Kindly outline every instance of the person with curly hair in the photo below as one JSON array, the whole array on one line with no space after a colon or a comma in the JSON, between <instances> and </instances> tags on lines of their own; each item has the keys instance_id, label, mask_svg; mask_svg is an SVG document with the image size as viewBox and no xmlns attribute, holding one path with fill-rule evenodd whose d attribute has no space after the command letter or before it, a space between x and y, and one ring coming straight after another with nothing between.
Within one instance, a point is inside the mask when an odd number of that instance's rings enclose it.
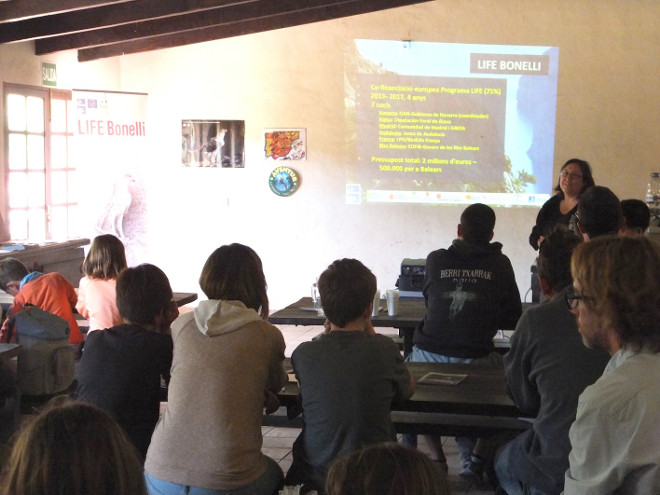
<instances>
[{"instance_id":1,"label":"person with curly hair","mask_svg":"<svg viewBox=\"0 0 660 495\"><path fill-rule=\"evenodd\" d=\"M580 333L586 346L604 348L612 356L602 376L580 395L576 417L569 434L572 449L569 456L569 468L566 472L564 494L569 495L599 495L617 493L660 493L660 374L660 247L646 239L611 236L604 236L580 245L574 252L571 264L575 290L566 296L566 301L576 316Z\"/></svg>"}]
</instances>

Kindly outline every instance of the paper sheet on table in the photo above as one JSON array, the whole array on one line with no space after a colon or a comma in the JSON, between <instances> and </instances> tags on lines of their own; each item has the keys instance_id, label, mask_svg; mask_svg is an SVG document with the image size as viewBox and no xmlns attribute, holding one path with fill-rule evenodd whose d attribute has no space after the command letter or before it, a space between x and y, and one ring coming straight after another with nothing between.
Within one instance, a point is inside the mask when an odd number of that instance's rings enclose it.
<instances>
[{"instance_id":1,"label":"paper sheet on table","mask_svg":"<svg viewBox=\"0 0 660 495\"><path fill-rule=\"evenodd\" d=\"M419 383L439 385L450 385L454 386L457 385L467 377L467 374L453 374L433 372L429 372L417 381Z\"/></svg>"}]
</instances>

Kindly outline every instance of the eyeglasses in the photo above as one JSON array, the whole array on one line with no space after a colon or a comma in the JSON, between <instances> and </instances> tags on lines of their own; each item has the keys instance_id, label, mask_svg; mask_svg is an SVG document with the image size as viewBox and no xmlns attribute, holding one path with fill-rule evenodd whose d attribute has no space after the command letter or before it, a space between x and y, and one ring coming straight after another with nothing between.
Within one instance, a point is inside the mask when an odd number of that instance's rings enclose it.
<instances>
[{"instance_id":1,"label":"eyeglasses","mask_svg":"<svg viewBox=\"0 0 660 495\"><path fill-rule=\"evenodd\" d=\"M577 308L581 300L592 300L592 298L580 294L574 291L565 293L565 300L567 305L570 310L573 310Z\"/></svg>"},{"instance_id":2,"label":"eyeglasses","mask_svg":"<svg viewBox=\"0 0 660 495\"><path fill-rule=\"evenodd\" d=\"M583 175L566 171L565 169L564 171L560 172L560 177L566 177L570 180L577 179L582 179Z\"/></svg>"}]
</instances>

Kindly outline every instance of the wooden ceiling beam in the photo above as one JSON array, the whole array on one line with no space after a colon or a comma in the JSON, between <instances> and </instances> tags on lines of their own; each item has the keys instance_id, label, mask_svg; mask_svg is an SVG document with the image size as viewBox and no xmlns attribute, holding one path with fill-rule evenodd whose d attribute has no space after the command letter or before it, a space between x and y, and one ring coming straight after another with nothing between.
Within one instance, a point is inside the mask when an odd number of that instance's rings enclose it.
<instances>
[{"instance_id":1,"label":"wooden ceiling beam","mask_svg":"<svg viewBox=\"0 0 660 495\"><path fill-rule=\"evenodd\" d=\"M36 53L41 54L65 49L80 48L78 56L79 61L85 61L130 53L134 53L196 43L315 22L429 1L424 0L309 0L302 2L295 0L287 0L271 1L261 0L260 2L206 11L203 16L197 15L186 15L127 25L85 33L39 40L35 42Z\"/></svg>"},{"instance_id":2,"label":"wooden ceiling beam","mask_svg":"<svg viewBox=\"0 0 660 495\"><path fill-rule=\"evenodd\" d=\"M370 1L363 0L339 5L327 6L309 11L290 12L226 25L198 29L193 31L160 36L98 47L82 49L78 51L78 60L82 62L133 53L137 53L198 43L242 35L272 30L339 18L402 6L426 2L431 0L384 0Z\"/></svg>"},{"instance_id":3,"label":"wooden ceiling beam","mask_svg":"<svg viewBox=\"0 0 660 495\"><path fill-rule=\"evenodd\" d=\"M37 55L61 50L85 48L124 42L157 36L180 33L216 26L225 26L232 23L249 21L266 17L331 6L350 4L360 0L307 0L303 3L299 0L261 0L246 4L208 10L202 15L194 13L159 19L154 19L86 32L54 37L43 40L37 40L35 47Z\"/></svg>"},{"instance_id":4,"label":"wooden ceiling beam","mask_svg":"<svg viewBox=\"0 0 660 495\"><path fill-rule=\"evenodd\" d=\"M73 12L60 13L43 17L37 17L15 22L0 24L0 43L23 41L64 34L82 32L139 21L189 13L199 13L205 10L255 2L260 0L133 0L128 9L126 5L120 4L104 5L96 8Z\"/></svg>"},{"instance_id":5,"label":"wooden ceiling beam","mask_svg":"<svg viewBox=\"0 0 660 495\"><path fill-rule=\"evenodd\" d=\"M118 4L127 3L133 0L9 0L11 1L0 2L0 22L13 21L17 21L29 18L43 16L55 13L68 12L102 6L110 4Z\"/></svg>"}]
</instances>

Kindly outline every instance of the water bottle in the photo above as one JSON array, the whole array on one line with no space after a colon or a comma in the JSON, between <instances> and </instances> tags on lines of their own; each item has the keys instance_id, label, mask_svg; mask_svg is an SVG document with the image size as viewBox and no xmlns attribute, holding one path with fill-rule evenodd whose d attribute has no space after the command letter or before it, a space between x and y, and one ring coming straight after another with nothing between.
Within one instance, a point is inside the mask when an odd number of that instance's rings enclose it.
<instances>
[{"instance_id":1,"label":"water bottle","mask_svg":"<svg viewBox=\"0 0 660 495\"><path fill-rule=\"evenodd\" d=\"M325 316L324 311L322 306L320 293L317 281L311 285L311 297L318 316Z\"/></svg>"},{"instance_id":2,"label":"water bottle","mask_svg":"<svg viewBox=\"0 0 660 495\"><path fill-rule=\"evenodd\" d=\"M660 206L660 172L652 172L647 187L646 202L649 208L652 211Z\"/></svg>"}]
</instances>

